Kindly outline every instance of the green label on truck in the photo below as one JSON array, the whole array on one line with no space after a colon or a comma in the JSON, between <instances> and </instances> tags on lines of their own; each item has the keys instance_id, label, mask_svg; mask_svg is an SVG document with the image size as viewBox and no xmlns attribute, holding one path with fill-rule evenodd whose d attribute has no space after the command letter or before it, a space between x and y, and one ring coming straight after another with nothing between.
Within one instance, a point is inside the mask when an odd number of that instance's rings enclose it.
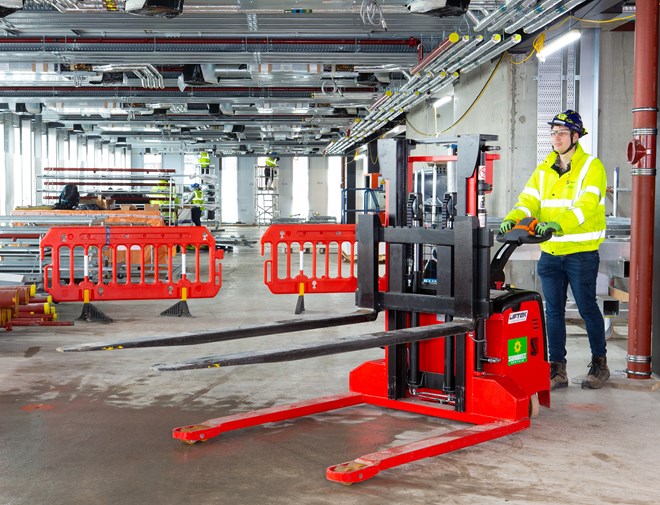
<instances>
[{"instance_id":1,"label":"green label on truck","mask_svg":"<svg viewBox=\"0 0 660 505\"><path fill-rule=\"evenodd\" d=\"M523 363L527 362L527 338L525 337L508 340L508 364L509 366Z\"/></svg>"}]
</instances>

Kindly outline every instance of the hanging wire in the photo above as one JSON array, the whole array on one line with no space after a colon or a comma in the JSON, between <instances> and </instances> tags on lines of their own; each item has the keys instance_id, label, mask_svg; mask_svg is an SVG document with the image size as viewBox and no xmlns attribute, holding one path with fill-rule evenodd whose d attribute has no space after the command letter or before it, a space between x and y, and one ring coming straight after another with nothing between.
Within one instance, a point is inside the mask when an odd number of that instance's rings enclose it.
<instances>
[{"instance_id":1,"label":"hanging wire","mask_svg":"<svg viewBox=\"0 0 660 505\"><path fill-rule=\"evenodd\" d=\"M360 15L364 25L381 26L383 30L387 31L387 26L382 9L377 0L363 0L360 9Z\"/></svg>"},{"instance_id":2,"label":"hanging wire","mask_svg":"<svg viewBox=\"0 0 660 505\"><path fill-rule=\"evenodd\" d=\"M542 49L544 44L546 31L542 32L533 39L532 46L533 48L531 52L527 55L520 61L515 61L512 56L508 51L504 53L508 56L511 63L515 65L519 65L524 63L530 59L534 54L540 52Z\"/></svg>"},{"instance_id":3,"label":"hanging wire","mask_svg":"<svg viewBox=\"0 0 660 505\"><path fill-rule=\"evenodd\" d=\"M572 15L568 16L559 23L550 27L535 37L532 43L532 51L520 61L513 60L513 57L508 51L503 53L497 63L483 87L473 102L458 120L446 129L440 132L437 131L437 114L435 118L436 128L435 134L426 133L416 128L406 116L406 125L418 134L427 137L436 136L447 132L462 122L475 106L483 95L490 84L504 58L507 56L511 64L518 65L526 62L536 53L540 52L544 46L546 33L550 31L555 30L570 20L574 20L587 23L602 24L612 23L634 19L637 15L633 14L628 16L616 18L609 20L590 20L576 17Z\"/></svg>"},{"instance_id":4,"label":"hanging wire","mask_svg":"<svg viewBox=\"0 0 660 505\"><path fill-rule=\"evenodd\" d=\"M579 18L572 15L568 16L559 23L548 28L533 39L532 45L533 50L520 61L515 61L510 53L506 52L512 64L517 65L522 64L529 60L534 54L539 52L543 49L546 33L557 29L567 22L573 20L574 20L586 23L601 24L606 24L633 19L637 16L634 14L628 16L606 20L590 20L583 18Z\"/></svg>"},{"instance_id":5,"label":"hanging wire","mask_svg":"<svg viewBox=\"0 0 660 505\"><path fill-rule=\"evenodd\" d=\"M412 125L406 117L406 124L412 128L416 132L427 137L437 136L438 135L447 132L459 124L472 110L481 98L492 81L507 53L503 53L500 57L495 67L482 88L472 103L459 119L454 123L443 131L432 134L424 133Z\"/></svg>"},{"instance_id":6,"label":"hanging wire","mask_svg":"<svg viewBox=\"0 0 660 505\"><path fill-rule=\"evenodd\" d=\"M636 13L625 17L616 18L609 20L590 20L576 17L571 15L570 17L576 20L581 21L587 23L600 24L604 24L611 23L633 19L636 17Z\"/></svg>"},{"instance_id":7,"label":"hanging wire","mask_svg":"<svg viewBox=\"0 0 660 505\"><path fill-rule=\"evenodd\" d=\"M488 78L486 82L477 96L473 102L463 114L456 122L440 133L445 133L453 128L459 124L471 111L483 95L488 87L492 81L500 66L505 57L505 52L500 57L495 67Z\"/></svg>"}]
</instances>

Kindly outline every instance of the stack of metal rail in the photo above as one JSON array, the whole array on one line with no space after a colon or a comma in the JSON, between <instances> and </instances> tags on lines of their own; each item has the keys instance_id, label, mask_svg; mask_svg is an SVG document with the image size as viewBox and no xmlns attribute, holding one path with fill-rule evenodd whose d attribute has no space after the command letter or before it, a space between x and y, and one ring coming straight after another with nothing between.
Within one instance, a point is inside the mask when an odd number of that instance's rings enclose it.
<instances>
[{"instance_id":1,"label":"stack of metal rail","mask_svg":"<svg viewBox=\"0 0 660 505\"><path fill-rule=\"evenodd\" d=\"M92 216L42 216L0 216L0 283L4 282L13 284L17 282L41 285L43 281L43 264L40 254L40 240L52 226L65 225L72 225L89 226L103 219L107 214Z\"/></svg>"}]
</instances>

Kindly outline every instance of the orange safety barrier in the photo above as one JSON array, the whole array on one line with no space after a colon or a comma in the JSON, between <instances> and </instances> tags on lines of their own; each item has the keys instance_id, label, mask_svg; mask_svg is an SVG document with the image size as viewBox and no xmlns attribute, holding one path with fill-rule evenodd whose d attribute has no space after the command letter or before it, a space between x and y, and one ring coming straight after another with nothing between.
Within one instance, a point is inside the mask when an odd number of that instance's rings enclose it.
<instances>
[{"instance_id":1,"label":"orange safety barrier","mask_svg":"<svg viewBox=\"0 0 660 505\"><path fill-rule=\"evenodd\" d=\"M270 226L261 238L261 253L263 257L270 252L270 257L264 261L264 282L273 294L333 293L357 291L357 244L354 224L276 224ZM384 286L384 275L380 275L381 286ZM298 257L298 268L292 265ZM309 260L305 260L305 253L309 253Z\"/></svg>"},{"instance_id":2,"label":"orange safety barrier","mask_svg":"<svg viewBox=\"0 0 660 505\"><path fill-rule=\"evenodd\" d=\"M44 267L44 289L52 295L54 301L94 301L153 299L168 299L207 298L215 296L221 287L221 261L224 251L215 249L215 240L206 227L170 227L114 226L109 227L52 227L41 241L41 256L43 261L50 257L50 263ZM202 272L201 247L208 247L208 271ZM193 272L187 264L187 249L189 245L194 251L189 252L194 255Z\"/></svg>"}]
</instances>

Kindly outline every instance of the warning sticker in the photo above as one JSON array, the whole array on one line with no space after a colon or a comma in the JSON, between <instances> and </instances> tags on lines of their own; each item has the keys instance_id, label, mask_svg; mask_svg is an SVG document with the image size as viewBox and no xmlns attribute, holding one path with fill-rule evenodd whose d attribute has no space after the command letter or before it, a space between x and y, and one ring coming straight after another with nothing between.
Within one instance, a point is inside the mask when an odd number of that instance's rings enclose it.
<instances>
[{"instance_id":1,"label":"warning sticker","mask_svg":"<svg viewBox=\"0 0 660 505\"><path fill-rule=\"evenodd\" d=\"M509 366L523 363L527 362L527 338L525 337L508 340L508 364Z\"/></svg>"}]
</instances>

